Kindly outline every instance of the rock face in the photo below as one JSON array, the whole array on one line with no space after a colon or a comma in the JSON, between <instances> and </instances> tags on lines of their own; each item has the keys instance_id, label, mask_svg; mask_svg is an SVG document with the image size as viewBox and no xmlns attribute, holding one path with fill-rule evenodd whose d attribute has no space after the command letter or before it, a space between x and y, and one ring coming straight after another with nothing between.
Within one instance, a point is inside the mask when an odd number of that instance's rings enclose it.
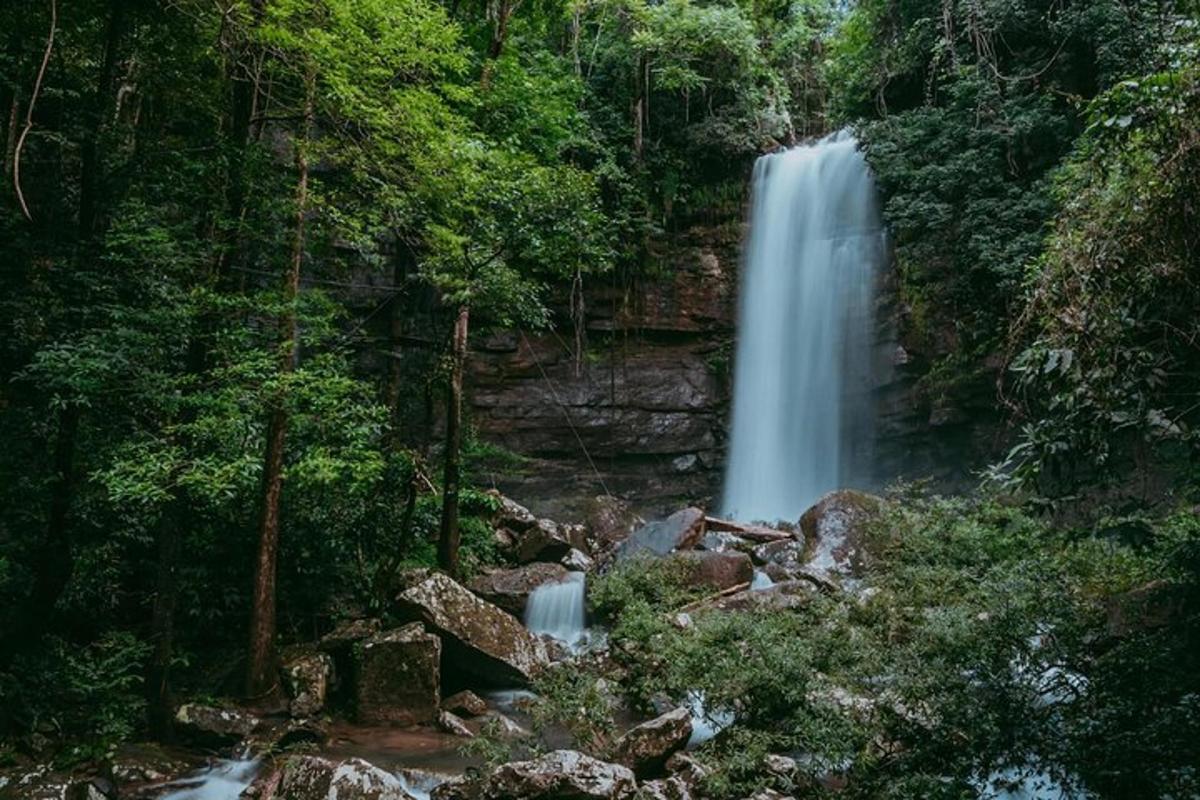
<instances>
[{"instance_id":1,"label":"rock face","mask_svg":"<svg viewBox=\"0 0 1200 800\"><path fill-rule=\"evenodd\" d=\"M546 519L538 519L519 539L516 556L518 561L525 563L535 561L557 562L564 557L573 549L587 547L582 526L562 524Z\"/></svg>"},{"instance_id":2,"label":"rock face","mask_svg":"<svg viewBox=\"0 0 1200 800\"><path fill-rule=\"evenodd\" d=\"M289 711L294 718L305 718L318 714L324 709L331 682L334 666L332 657L327 653L316 650L312 646L290 649L284 653L281 662L281 676L290 698Z\"/></svg>"},{"instance_id":3,"label":"rock face","mask_svg":"<svg viewBox=\"0 0 1200 800\"><path fill-rule=\"evenodd\" d=\"M354 758L338 761L312 756L302 756L289 759L278 774L273 800L416 800L405 789L398 778L360 759Z\"/></svg>"},{"instance_id":4,"label":"rock face","mask_svg":"<svg viewBox=\"0 0 1200 800\"><path fill-rule=\"evenodd\" d=\"M452 712L443 710L438 713L437 720L438 727L443 731L451 735L467 738L472 738L475 734L462 719Z\"/></svg>"},{"instance_id":5,"label":"rock face","mask_svg":"<svg viewBox=\"0 0 1200 800\"><path fill-rule=\"evenodd\" d=\"M863 576L871 561L868 538L870 524L876 519L882 508L882 502L878 497L853 490L841 490L827 494L805 512L800 521L800 527L807 541L811 543L809 565L817 570L834 575L858 578Z\"/></svg>"},{"instance_id":6,"label":"rock face","mask_svg":"<svg viewBox=\"0 0 1200 800\"><path fill-rule=\"evenodd\" d=\"M772 581L779 582L806 578L811 573L815 575L820 574L815 570L810 569L807 565L809 554L803 539L803 534L796 534L802 538L782 540L760 545L752 550L751 555L755 563L759 565Z\"/></svg>"},{"instance_id":7,"label":"rock face","mask_svg":"<svg viewBox=\"0 0 1200 800\"><path fill-rule=\"evenodd\" d=\"M479 598L445 575L435 574L397 597L396 610L402 616L419 620L442 639L444 647L444 666L460 670L476 684L504 688L526 684L548 664L548 658L543 644L509 614Z\"/></svg>"},{"instance_id":8,"label":"rock face","mask_svg":"<svg viewBox=\"0 0 1200 800\"><path fill-rule=\"evenodd\" d=\"M685 569L690 584L696 586L704 586L716 591L728 589L739 584L748 583L753 579L753 562L748 554L736 552L693 551L685 551L672 554L669 560Z\"/></svg>"},{"instance_id":9,"label":"rock face","mask_svg":"<svg viewBox=\"0 0 1200 800\"><path fill-rule=\"evenodd\" d=\"M457 714L467 716L479 716L488 712L488 706L485 700L469 690L464 690L445 698L441 704L441 709Z\"/></svg>"},{"instance_id":10,"label":"rock face","mask_svg":"<svg viewBox=\"0 0 1200 800\"><path fill-rule=\"evenodd\" d=\"M679 778L674 776L669 778L643 782L639 788L639 800L692 800L693 795L688 784Z\"/></svg>"},{"instance_id":11,"label":"rock face","mask_svg":"<svg viewBox=\"0 0 1200 800\"><path fill-rule=\"evenodd\" d=\"M584 509L584 524L596 552L609 552L645 523L633 510L631 505L625 501L610 495L599 495L589 500Z\"/></svg>"},{"instance_id":12,"label":"rock face","mask_svg":"<svg viewBox=\"0 0 1200 800\"><path fill-rule=\"evenodd\" d=\"M262 727L262 722L256 717L240 710L193 704L185 704L177 710L175 718L176 730L181 739L202 747L220 748L235 745L248 738Z\"/></svg>"},{"instance_id":13,"label":"rock face","mask_svg":"<svg viewBox=\"0 0 1200 800\"><path fill-rule=\"evenodd\" d=\"M324 652L333 653L348 647L357 642L375 635L381 631L382 625L379 619L368 618L351 620L342 623L332 631L321 638L318 643L318 649Z\"/></svg>"},{"instance_id":14,"label":"rock face","mask_svg":"<svg viewBox=\"0 0 1200 800\"><path fill-rule=\"evenodd\" d=\"M626 732L614 746L614 761L629 767L639 776L648 776L662 772L668 759L685 746L692 733L692 716L688 708L678 708L639 725Z\"/></svg>"},{"instance_id":15,"label":"rock face","mask_svg":"<svg viewBox=\"0 0 1200 800\"><path fill-rule=\"evenodd\" d=\"M412 623L401 628L382 633L355 645L355 708L357 720L364 723L415 724L436 719L439 712L442 644L438 636L425 631L421 623Z\"/></svg>"},{"instance_id":16,"label":"rock face","mask_svg":"<svg viewBox=\"0 0 1200 800\"><path fill-rule=\"evenodd\" d=\"M604 762L575 751L558 750L533 760L509 763L501 766L479 786L460 796L488 800L632 800L636 795L636 782L633 772L623 766ZM448 795L435 791L434 797L441 798Z\"/></svg>"},{"instance_id":17,"label":"rock face","mask_svg":"<svg viewBox=\"0 0 1200 800\"><path fill-rule=\"evenodd\" d=\"M496 569L478 576L468 584L468 588L480 598L501 608L519 619L523 617L529 594L542 584L562 582L569 578L569 570L560 564L541 562L536 562L512 569Z\"/></svg>"},{"instance_id":18,"label":"rock face","mask_svg":"<svg viewBox=\"0 0 1200 800\"><path fill-rule=\"evenodd\" d=\"M697 508L689 507L676 512L665 519L648 523L631 534L616 550L617 560L625 560L640 554L656 556L664 556L674 551L694 547L705 533L705 513Z\"/></svg>"}]
</instances>

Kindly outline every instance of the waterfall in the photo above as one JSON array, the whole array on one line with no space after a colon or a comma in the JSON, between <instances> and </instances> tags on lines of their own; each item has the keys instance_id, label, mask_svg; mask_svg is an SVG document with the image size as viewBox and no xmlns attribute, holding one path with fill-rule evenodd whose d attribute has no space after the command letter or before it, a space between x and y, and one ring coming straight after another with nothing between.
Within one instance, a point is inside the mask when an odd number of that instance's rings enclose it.
<instances>
[{"instance_id":1,"label":"waterfall","mask_svg":"<svg viewBox=\"0 0 1200 800\"><path fill-rule=\"evenodd\" d=\"M877 376L874 307L886 252L873 179L854 138L845 131L808 145L761 157L754 166L750 228L743 269L734 380L733 418L722 513L743 521L794 521L822 494L843 486L870 484L874 412L871 394Z\"/></svg>"},{"instance_id":2,"label":"waterfall","mask_svg":"<svg viewBox=\"0 0 1200 800\"><path fill-rule=\"evenodd\" d=\"M176 789L163 796L161 800L237 800L254 779L261 766L261 762L257 759L245 760L221 760L187 778L172 784L183 784L183 788Z\"/></svg>"},{"instance_id":3,"label":"waterfall","mask_svg":"<svg viewBox=\"0 0 1200 800\"><path fill-rule=\"evenodd\" d=\"M574 650L586 640L585 589L585 572L571 572L565 581L545 584L535 589L529 596L526 607L525 624L530 631L550 635Z\"/></svg>"}]
</instances>

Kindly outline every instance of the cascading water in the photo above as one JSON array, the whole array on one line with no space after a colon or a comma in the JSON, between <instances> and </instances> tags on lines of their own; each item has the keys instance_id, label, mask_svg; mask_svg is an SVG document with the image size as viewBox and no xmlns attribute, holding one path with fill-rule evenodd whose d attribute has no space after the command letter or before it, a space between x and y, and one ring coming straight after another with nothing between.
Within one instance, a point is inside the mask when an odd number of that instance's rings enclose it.
<instances>
[{"instance_id":1,"label":"cascading water","mask_svg":"<svg viewBox=\"0 0 1200 800\"><path fill-rule=\"evenodd\" d=\"M171 789L160 800L237 800L254 779L261 766L259 759L246 759L244 760L221 760L178 783L185 784L180 788Z\"/></svg>"},{"instance_id":2,"label":"cascading water","mask_svg":"<svg viewBox=\"0 0 1200 800\"><path fill-rule=\"evenodd\" d=\"M529 596L526 607L525 624L530 631L549 635L563 643L573 650L583 644L587 637L585 603L585 572L572 572L565 581L538 586Z\"/></svg>"},{"instance_id":3,"label":"cascading water","mask_svg":"<svg viewBox=\"0 0 1200 800\"><path fill-rule=\"evenodd\" d=\"M885 256L884 238L873 179L854 138L845 131L808 145L761 157L755 164L750 228L741 290L731 440L725 479L723 514L746 521L796 520L822 493L845 486L870 483L874 411L871 396L876 369L874 306Z\"/></svg>"}]
</instances>

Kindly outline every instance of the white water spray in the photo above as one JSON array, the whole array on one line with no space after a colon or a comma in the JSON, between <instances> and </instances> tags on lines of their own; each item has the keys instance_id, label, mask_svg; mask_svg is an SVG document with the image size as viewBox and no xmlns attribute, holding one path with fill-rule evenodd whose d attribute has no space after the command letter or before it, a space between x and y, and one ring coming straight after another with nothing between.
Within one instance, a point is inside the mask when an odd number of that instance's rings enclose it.
<instances>
[{"instance_id":1,"label":"white water spray","mask_svg":"<svg viewBox=\"0 0 1200 800\"><path fill-rule=\"evenodd\" d=\"M164 795L160 800L237 800L254 779L262 763L257 759L246 760L221 760L178 783L184 784L183 788L175 789Z\"/></svg>"},{"instance_id":2,"label":"white water spray","mask_svg":"<svg viewBox=\"0 0 1200 800\"><path fill-rule=\"evenodd\" d=\"M535 589L529 596L526 607L525 624L530 631L549 635L562 642L573 651L586 641L585 585L585 572L572 572L565 581L545 584Z\"/></svg>"},{"instance_id":3,"label":"white water spray","mask_svg":"<svg viewBox=\"0 0 1200 800\"><path fill-rule=\"evenodd\" d=\"M854 138L844 131L812 144L761 157L754 168L751 220L741 293L732 429L723 503L723 514L742 520L795 521L822 493L869 480L874 413L870 395L875 377L874 306L885 249L873 178Z\"/></svg>"}]
</instances>

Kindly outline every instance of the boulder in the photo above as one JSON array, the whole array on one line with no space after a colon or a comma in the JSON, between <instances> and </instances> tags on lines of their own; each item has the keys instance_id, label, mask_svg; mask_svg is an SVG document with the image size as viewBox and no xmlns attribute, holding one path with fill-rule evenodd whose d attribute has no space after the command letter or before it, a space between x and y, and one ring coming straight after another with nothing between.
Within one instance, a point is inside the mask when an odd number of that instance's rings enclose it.
<instances>
[{"instance_id":1,"label":"boulder","mask_svg":"<svg viewBox=\"0 0 1200 800\"><path fill-rule=\"evenodd\" d=\"M408 725L431 721L438 717L440 701L440 675L442 644L437 635L426 632L421 623L415 622L401 628L381 633L355 645L355 700L356 718L362 723L384 723Z\"/></svg>"},{"instance_id":2,"label":"boulder","mask_svg":"<svg viewBox=\"0 0 1200 800\"><path fill-rule=\"evenodd\" d=\"M396 611L403 617L419 620L442 638L446 656L444 662L457 668L481 685L503 688L526 684L548 664L548 658L544 645L509 614L481 599L445 575L435 574L397 597Z\"/></svg>"},{"instance_id":3,"label":"boulder","mask_svg":"<svg viewBox=\"0 0 1200 800\"><path fill-rule=\"evenodd\" d=\"M350 648L354 643L371 637L379 633L383 629L380 619L367 618L346 621L340 624L332 631L321 638L317 645L318 649L324 652L331 653Z\"/></svg>"},{"instance_id":4,"label":"boulder","mask_svg":"<svg viewBox=\"0 0 1200 800\"><path fill-rule=\"evenodd\" d=\"M636 796L636 782L633 772L621 765L604 762L581 753L569 750L558 750L529 761L513 762L502 765L483 783L477 796L482 800L630 800Z\"/></svg>"},{"instance_id":5,"label":"boulder","mask_svg":"<svg viewBox=\"0 0 1200 800\"><path fill-rule=\"evenodd\" d=\"M763 566L770 564L776 564L788 569L796 570L802 567L806 561L806 549L803 541L791 538L784 540L780 540L756 546L751 552L754 563Z\"/></svg>"},{"instance_id":6,"label":"boulder","mask_svg":"<svg viewBox=\"0 0 1200 800\"><path fill-rule=\"evenodd\" d=\"M517 534L522 533L534 525L537 520L536 516L526 508L498 492L490 492L497 498L499 506L493 518L494 525L498 528L506 529Z\"/></svg>"},{"instance_id":7,"label":"boulder","mask_svg":"<svg viewBox=\"0 0 1200 800\"><path fill-rule=\"evenodd\" d=\"M271 720L245 743L244 750L255 753L264 752L281 753L292 748L311 745L321 747L327 744L330 736L327 720L309 717L301 719Z\"/></svg>"},{"instance_id":8,"label":"boulder","mask_svg":"<svg viewBox=\"0 0 1200 800\"><path fill-rule=\"evenodd\" d=\"M674 551L692 548L699 542L705 531L705 514L699 509L689 507L675 513L663 520L651 522L634 531L616 550L617 560L625 560L638 555L664 556Z\"/></svg>"},{"instance_id":9,"label":"boulder","mask_svg":"<svg viewBox=\"0 0 1200 800\"><path fill-rule=\"evenodd\" d=\"M602 495L594 498L586 505L584 523L595 552L608 552L628 538L635 530L644 525L644 521L635 513L629 503L611 495Z\"/></svg>"},{"instance_id":10,"label":"boulder","mask_svg":"<svg viewBox=\"0 0 1200 800\"><path fill-rule=\"evenodd\" d=\"M201 747L222 748L236 745L245 740L262 727L262 721L255 716L241 710L196 704L185 704L178 709L175 716L175 730L181 740Z\"/></svg>"},{"instance_id":11,"label":"boulder","mask_svg":"<svg viewBox=\"0 0 1200 800\"><path fill-rule=\"evenodd\" d=\"M530 737L532 733L509 717L497 711L489 711L485 714L465 722L467 726L475 735L485 734L491 738L509 740L524 739Z\"/></svg>"},{"instance_id":12,"label":"boulder","mask_svg":"<svg viewBox=\"0 0 1200 800\"><path fill-rule=\"evenodd\" d=\"M796 800L792 795L787 795L772 789L762 789L744 800Z\"/></svg>"},{"instance_id":13,"label":"boulder","mask_svg":"<svg viewBox=\"0 0 1200 800\"><path fill-rule=\"evenodd\" d=\"M293 718L304 718L319 714L325 707L334 667L332 655L309 646L286 649L281 658L281 675L284 686L290 698L289 711Z\"/></svg>"},{"instance_id":14,"label":"boulder","mask_svg":"<svg viewBox=\"0 0 1200 800\"><path fill-rule=\"evenodd\" d=\"M582 526L576 525L560 524L547 519L538 519L520 538L517 553L517 560L523 563L538 561L556 562L567 556L572 549L586 549L586 533Z\"/></svg>"},{"instance_id":15,"label":"boulder","mask_svg":"<svg viewBox=\"0 0 1200 800\"><path fill-rule=\"evenodd\" d=\"M385 800L415 800L399 778L358 758L336 761L314 756L298 756L287 760L279 772L273 796L274 800Z\"/></svg>"},{"instance_id":16,"label":"boulder","mask_svg":"<svg viewBox=\"0 0 1200 800\"><path fill-rule=\"evenodd\" d=\"M194 766L193 758L167 749L164 745L157 743L132 743L119 746L114 753L111 760L111 773L114 780L120 784L123 790L130 785L161 783L185 773Z\"/></svg>"},{"instance_id":17,"label":"boulder","mask_svg":"<svg viewBox=\"0 0 1200 800\"><path fill-rule=\"evenodd\" d=\"M708 530L696 545L699 550L720 552L737 551L748 551L754 546L750 541L742 538L733 533L721 531Z\"/></svg>"},{"instance_id":18,"label":"boulder","mask_svg":"<svg viewBox=\"0 0 1200 800\"><path fill-rule=\"evenodd\" d=\"M487 713L489 709L485 700L473 692L465 689L442 700L441 706L442 710L469 717L480 716Z\"/></svg>"},{"instance_id":19,"label":"boulder","mask_svg":"<svg viewBox=\"0 0 1200 800\"><path fill-rule=\"evenodd\" d=\"M630 729L614 745L614 761L633 769L636 775L647 776L662 772L669 757L686 745L692 733L692 713L686 708L680 707Z\"/></svg>"},{"instance_id":20,"label":"boulder","mask_svg":"<svg viewBox=\"0 0 1200 800\"><path fill-rule=\"evenodd\" d=\"M754 542L761 543L784 540L793 538L791 533L771 527L755 524L749 524L712 517L706 517L705 522L707 530L734 534L740 538Z\"/></svg>"},{"instance_id":21,"label":"boulder","mask_svg":"<svg viewBox=\"0 0 1200 800\"><path fill-rule=\"evenodd\" d=\"M511 569L495 569L478 576L466 585L470 590L482 599L503 609L519 619L523 617L529 595L534 589L544 584L562 582L568 579L570 573L567 568L559 564L542 562L537 562Z\"/></svg>"},{"instance_id":22,"label":"boulder","mask_svg":"<svg viewBox=\"0 0 1200 800\"><path fill-rule=\"evenodd\" d=\"M694 551L684 551L672 554L668 559L683 569L690 585L707 587L715 591L721 591L740 584L749 583L753 578L754 568L751 558L747 554L738 552Z\"/></svg>"},{"instance_id":23,"label":"boulder","mask_svg":"<svg viewBox=\"0 0 1200 800\"><path fill-rule=\"evenodd\" d=\"M869 546L869 528L882 509L882 500L872 495L852 490L839 490L826 495L804 513L800 521L800 527L806 541L810 543L810 566L824 573L848 577L859 578L863 576L871 561Z\"/></svg>"},{"instance_id":24,"label":"boulder","mask_svg":"<svg viewBox=\"0 0 1200 800\"><path fill-rule=\"evenodd\" d=\"M763 760L763 767L765 771L773 775L789 779L796 773L798 766L796 760L790 757L777 754L767 754Z\"/></svg>"},{"instance_id":25,"label":"boulder","mask_svg":"<svg viewBox=\"0 0 1200 800\"><path fill-rule=\"evenodd\" d=\"M680 779L689 785L694 785L706 777L709 772L695 757L682 750L669 757L665 765L668 773L672 776Z\"/></svg>"},{"instance_id":26,"label":"boulder","mask_svg":"<svg viewBox=\"0 0 1200 800\"><path fill-rule=\"evenodd\" d=\"M567 569L574 572L589 572L593 570L595 563L593 559L578 549L573 548L558 562Z\"/></svg>"},{"instance_id":27,"label":"boulder","mask_svg":"<svg viewBox=\"0 0 1200 800\"><path fill-rule=\"evenodd\" d=\"M692 800L693 796L689 784L678 777L673 776L668 778L643 782L639 787L638 800Z\"/></svg>"},{"instance_id":28,"label":"boulder","mask_svg":"<svg viewBox=\"0 0 1200 800\"><path fill-rule=\"evenodd\" d=\"M475 733L464 721L452 712L443 710L438 713L437 720L438 727L444 732L452 735L467 738L473 738Z\"/></svg>"},{"instance_id":29,"label":"boulder","mask_svg":"<svg viewBox=\"0 0 1200 800\"><path fill-rule=\"evenodd\" d=\"M811 584L822 592L828 594L836 594L843 590L841 585L834 576L806 565L798 567L786 566L776 563L769 563L762 567L762 571L773 583L784 583L796 581L803 581ZM859 599L861 602L863 593L870 593L871 588L860 590Z\"/></svg>"},{"instance_id":30,"label":"boulder","mask_svg":"<svg viewBox=\"0 0 1200 800\"><path fill-rule=\"evenodd\" d=\"M116 788L109 780L99 777L81 779L63 772L52 771L48 765L40 765L31 769L19 769L6 774L0 774L0 798L16 800L116 800L117 795Z\"/></svg>"}]
</instances>

